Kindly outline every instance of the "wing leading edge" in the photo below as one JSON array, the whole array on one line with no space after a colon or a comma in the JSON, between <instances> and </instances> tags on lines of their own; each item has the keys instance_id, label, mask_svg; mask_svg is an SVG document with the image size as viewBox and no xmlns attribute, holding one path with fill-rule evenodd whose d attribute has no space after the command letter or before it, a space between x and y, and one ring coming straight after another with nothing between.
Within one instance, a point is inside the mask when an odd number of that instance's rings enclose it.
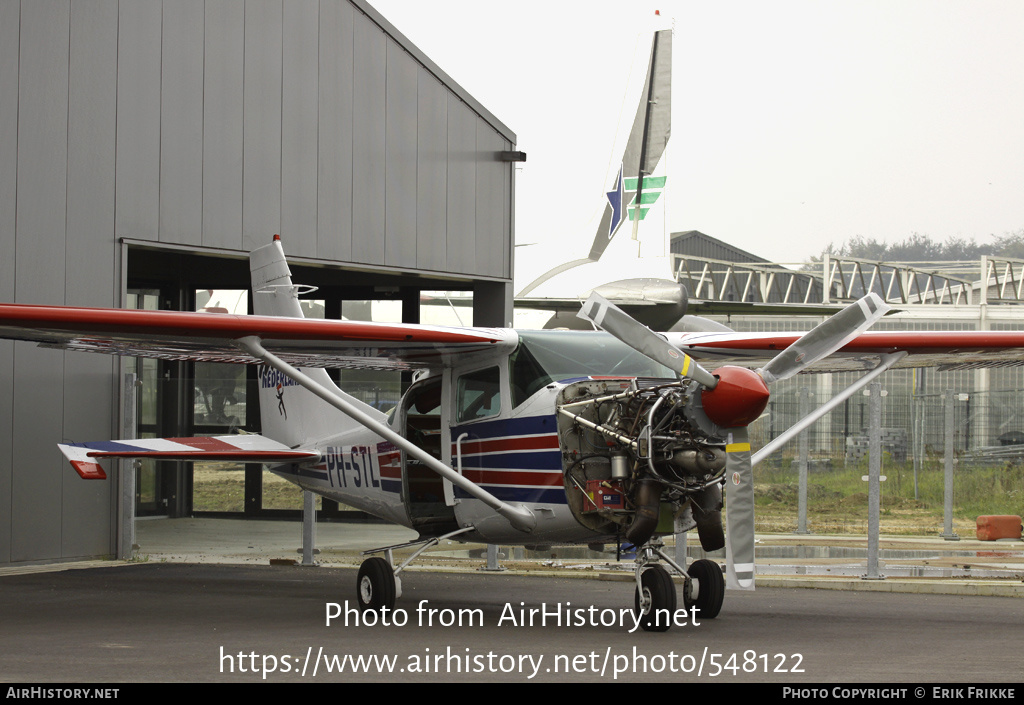
<instances>
[{"instance_id":1,"label":"wing leading edge","mask_svg":"<svg viewBox=\"0 0 1024 705\"><path fill-rule=\"evenodd\" d=\"M395 324L200 313L0 304L0 338L31 341L49 347L128 356L183 360L256 364L261 362L239 348L234 341L247 337L258 337L266 348L295 366L397 369L410 369L441 366L458 356L512 347L518 339L513 330L477 328L461 329L409 324Z\"/></svg>"},{"instance_id":2,"label":"wing leading edge","mask_svg":"<svg viewBox=\"0 0 1024 705\"><path fill-rule=\"evenodd\" d=\"M184 360L259 364L259 360L240 349L236 341L249 335L259 338L265 348L294 366L396 369L411 369L441 366L468 354L511 350L519 338L512 329L450 328L434 326L199 313L0 304L0 338L31 341L50 347L119 355ZM826 360L814 365L809 371L824 372L870 369L880 355L904 351L909 354L896 367L979 367L1024 364L1024 331L869 331L860 335ZM765 363L798 339L802 333L713 333L667 333L666 338L696 359L754 365Z\"/></svg>"}]
</instances>

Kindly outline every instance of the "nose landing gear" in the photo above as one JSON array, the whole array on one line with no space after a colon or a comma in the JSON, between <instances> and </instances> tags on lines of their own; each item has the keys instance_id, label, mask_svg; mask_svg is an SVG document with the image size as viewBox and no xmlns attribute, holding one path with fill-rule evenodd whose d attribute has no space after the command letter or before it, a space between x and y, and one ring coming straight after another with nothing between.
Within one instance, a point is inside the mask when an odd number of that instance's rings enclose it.
<instances>
[{"instance_id":1,"label":"nose landing gear","mask_svg":"<svg viewBox=\"0 0 1024 705\"><path fill-rule=\"evenodd\" d=\"M725 583L721 568L716 562L706 559L697 560L691 563L688 570L683 569L664 553L662 543L658 541L646 544L637 554L635 574L636 588L634 605L636 613L640 616L640 627L646 631L661 632L670 629L677 606L676 586L668 570L657 561L658 557L684 578L683 599L685 608L695 607L698 611L697 616L709 619L717 617L723 604Z\"/></svg>"}]
</instances>

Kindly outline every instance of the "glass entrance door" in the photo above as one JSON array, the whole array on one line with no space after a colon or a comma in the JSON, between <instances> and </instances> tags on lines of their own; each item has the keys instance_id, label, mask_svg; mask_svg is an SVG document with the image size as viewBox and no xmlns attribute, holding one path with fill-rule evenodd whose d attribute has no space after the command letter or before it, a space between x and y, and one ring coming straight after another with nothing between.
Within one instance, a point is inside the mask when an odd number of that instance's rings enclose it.
<instances>
[{"instance_id":1,"label":"glass entrance door","mask_svg":"<svg viewBox=\"0 0 1024 705\"><path fill-rule=\"evenodd\" d=\"M191 416L191 435L198 436L228 435L248 428L248 412L247 365L196 362L192 367L188 412ZM192 474L192 512L223 512L242 513L246 511L246 464L234 461L193 463ZM249 313L247 289L212 290L194 290L195 311L212 315L234 314L245 315Z\"/></svg>"},{"instance_id":2,"label":"glass entrance door","mask_svg":"<svg viewBox=\"0 0 1024 705\"><path fill-rule=\"evenodd\" d=\"M173 363L149 358L133 358L127 363L129 372L135 372L137 383L135 391L137 419L136 431L138 438L153 438L165 435L164 426L166 415L166 390L173 373ZM135 461L136 473L136 516L158 516L171 514L176 496L176 463L148 459ZM127 308L146 310L159 310L164 297L160 289L140 289L128 289L126 303Z\"/></svg>"}]
</instances>

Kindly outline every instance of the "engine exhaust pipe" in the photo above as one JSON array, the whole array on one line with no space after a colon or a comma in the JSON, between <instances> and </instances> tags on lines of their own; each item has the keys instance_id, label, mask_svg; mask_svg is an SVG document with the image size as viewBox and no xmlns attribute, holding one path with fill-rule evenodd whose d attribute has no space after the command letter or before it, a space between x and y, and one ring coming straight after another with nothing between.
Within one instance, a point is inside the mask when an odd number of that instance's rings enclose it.
<instances>
[{"instance_id":1,"label":"engine exhaust pipe","mask_svg":"<svg viewBox=\"0 0 1024 705\"><path fill-rule=\"evenodd\" d=\"M660 484L652 480L641 480L637 489L636 500L637 507L633 522L627 530L625 535L627 540L636 547L640 547L649 541L657 526L660 511L661 489Z\"/></svg>"}]
</instances>

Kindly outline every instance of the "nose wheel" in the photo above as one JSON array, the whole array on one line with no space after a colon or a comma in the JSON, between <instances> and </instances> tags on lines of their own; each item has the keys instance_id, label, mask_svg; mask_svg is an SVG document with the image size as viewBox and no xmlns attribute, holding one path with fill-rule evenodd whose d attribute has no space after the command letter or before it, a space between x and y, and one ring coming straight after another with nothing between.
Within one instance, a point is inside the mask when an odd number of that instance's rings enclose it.
<instances>
[{"instance_id":1,"label":"nose wheel","mask_svg":"<svg viewBox=\"0 0 1024 705\"><path fill-rule=\"evenodd\" d=\"M712 619L719 615L724 600L725 582L721 568L716 562L706 559L694 560L685 571L673 559L665 554L661 542L650 542L637 552L636 571L635 613L639 615L641 628L646 631L663 632L670 628L677 608L677 598L676 587L671 575L665 567L656 562L659 558L685 579L683 594L684 609L696 607L698 611L696 618Z\"/></svg>"},{"instance_id":2,"label":"nose wheel","mask_svg":"<svg viewBox=\"0 0 1024 705\"><path fill-rule=\"evenodd\" d=\"M635 610L641 621L640 626L644 631L660 632L667 631L672 623L677 604L677 598L675 585L670 574L660 565L649 565L642 571L635 595Z\"/></svg>"}]
</instances>

